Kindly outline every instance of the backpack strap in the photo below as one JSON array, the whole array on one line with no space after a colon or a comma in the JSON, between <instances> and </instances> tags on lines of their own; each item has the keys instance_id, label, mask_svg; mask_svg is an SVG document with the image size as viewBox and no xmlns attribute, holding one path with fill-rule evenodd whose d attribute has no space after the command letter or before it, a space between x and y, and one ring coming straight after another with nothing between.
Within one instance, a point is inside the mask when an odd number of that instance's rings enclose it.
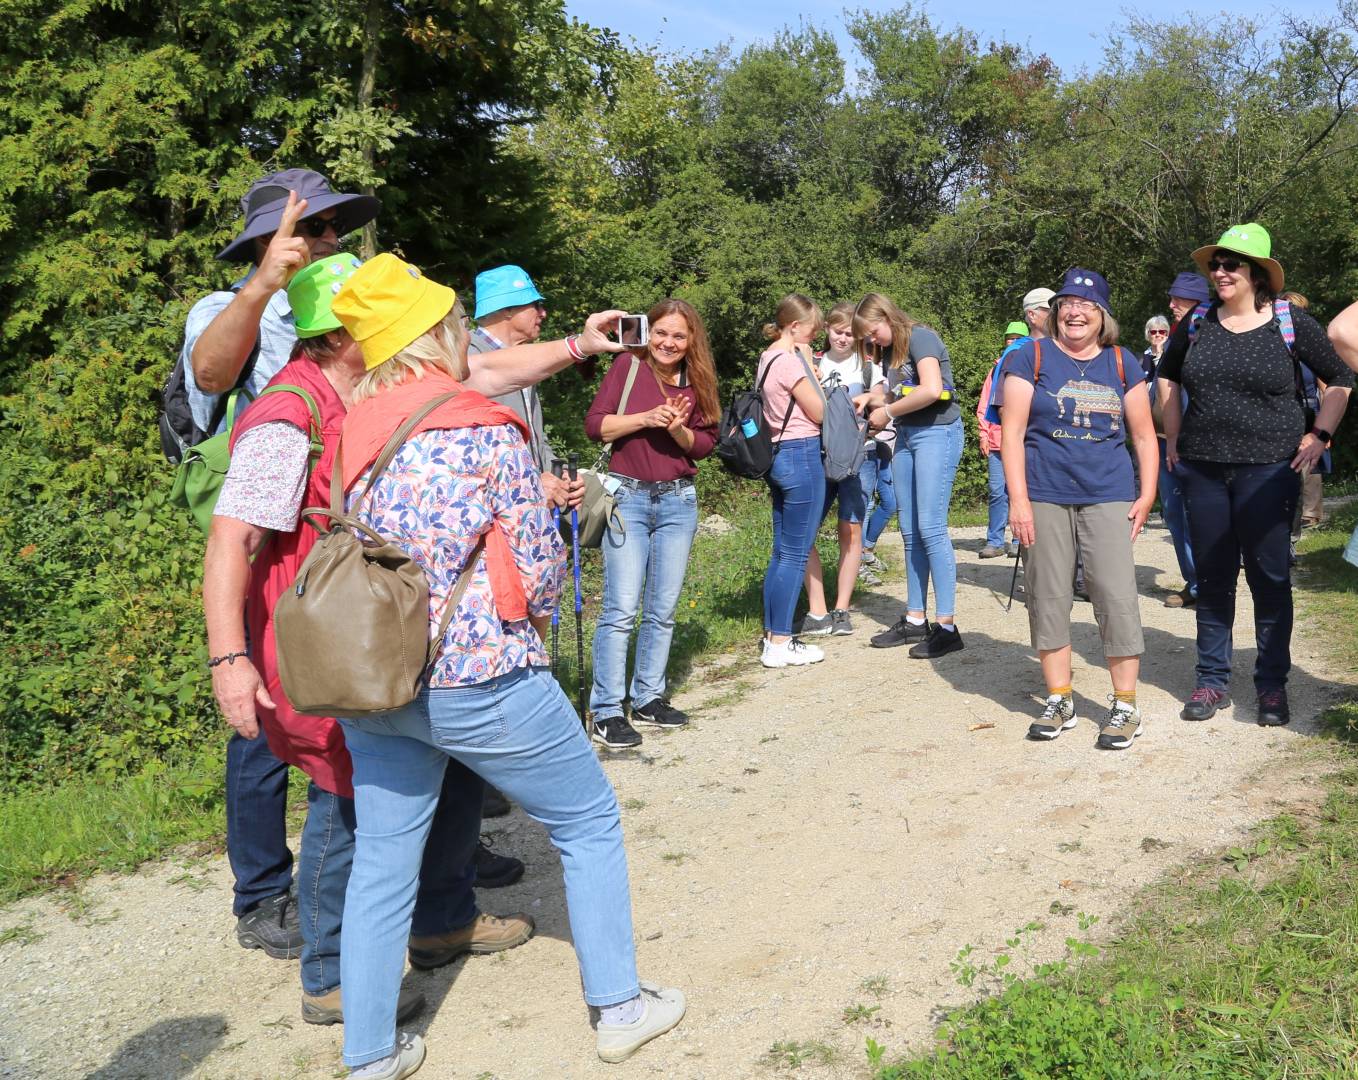
<instances>
[{"instance_id":1,"label":"backpack strap","mask_svg":"<svg viewBox=\"0 0 1358 1080\"><path fill-rule=\"evenodd\" d=\"M390 437L377 457L362 492L354 504L355 512L417 425L434 410L458 395L462 391L452 391L430 399L413 412ZM343 502L342 438L337 446L332 472L331 501L331 513L340 519L345 517Z\"/></svg>"},{"instance_id":2,"label":"backpack strap","mask_svg":"<svg viewBox=\"0 0 1358 1080\"><path fill-rule=\"evenodd\" d=\"M1284 342L1290 352L1295 352L1295 344L1296 336L1292 310L1290 302L1281 298L1275 298L1273 307L1275 319Z\"/></svg>"},{"instance_id":3,"label":"backpack strap","mask_svg":"<svg viewBox=\"0 0 1358 1080\"><path fill-rule=\"evenodd\" d=\"M1116 365L1120 382L1125 392L1128 388L1125 373L1122 346L1115 346Z\"/></svg>"},{"instance_id":4,"label":"backpack strap","mask_svg":"<svg viewBox=\"0 0 1358 1080\"><path fill-rule=\"evenodd\" d=\"M289 384L279 384L265 388L260 394L259 398L275 393L291 393L301 398L307 405L311 414L312 428L309 433L311 446L311 457L319 459L324 449L322 434L323 428L319 407L310 393L301 387Z\"/></svg>"},{"instance_id":5,"label":"backpack strap","mask_svg":"<svg viewBox=\"0 0 1358 1080\"><path fill-rule=\"evenodd\" d=\"M1194 342L1201 322L1212 307L1210 301L1205 301L1198 304L1189 315L1188 337L1190 344Z\"/></svg>"},{"instance_id":6,"label":"backpack strap","mask_svg":"<svg viewBox=\"0 0 1358 1080\"><path fill-rule=\"evenodd\" d=\"M1033 381L1035 387L1040 373L1041 361L1040 339L1033 338L1034 350L1034 372Z\"/></svg>"},{"instance_id":7,"label":"backpack strap","mask_svg":"<svg viewBox=\"0 0 1358 1080\"><path fill-rule=\"evenodd\" d=\"M627 405L636 379L640 364L635 355L629 352L631 365L625 380L617 411L619 415L625 414ZM611 456L614 440L610 440L602 446L599 456L594 467L594 471L599 472L606 471L611 460Z\"/></svg>"}]
</instances>

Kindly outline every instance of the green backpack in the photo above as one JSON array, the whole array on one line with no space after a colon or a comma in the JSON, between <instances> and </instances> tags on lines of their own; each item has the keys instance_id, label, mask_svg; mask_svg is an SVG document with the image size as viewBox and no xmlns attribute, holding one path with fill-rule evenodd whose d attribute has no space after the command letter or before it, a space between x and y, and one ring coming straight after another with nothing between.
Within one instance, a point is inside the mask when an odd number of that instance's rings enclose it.
<instances>
[{"instance_id":1,"label":"green backpack","mask_svg":"<svg viewBox=\"0 0 1358 1080\"><path fill-rule=\"evenodd\" d=\"M216 503L230 464L230 443L240 390L233 390L229 395L226 412L226 428L223 432L184 450L183 457L177 468L170 500L188 509L205 534L209 531ZM319 458L323 450L322 425L319 408L309 393L298 386L280 384L263 389L259 397L281 392L293 393L302 398L309 407L313 426L310 435L311 445L309 467Z\"/></svg>"}]
</instances>

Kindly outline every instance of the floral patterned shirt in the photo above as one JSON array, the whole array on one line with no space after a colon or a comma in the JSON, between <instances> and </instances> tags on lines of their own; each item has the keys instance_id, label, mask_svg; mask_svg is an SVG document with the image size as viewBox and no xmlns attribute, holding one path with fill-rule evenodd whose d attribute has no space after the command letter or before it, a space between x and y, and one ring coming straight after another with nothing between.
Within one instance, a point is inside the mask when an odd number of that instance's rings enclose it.
<instances>
[{"instance_id":1,"label":"floral patterned shirt","mask_svg":"<svg viewBox=\"0 0 1358 1080\"><path fill-rule=\"evenodd\" d=\"M550 615L558 599L565 567L565 552L541 488L538 469L518 430L508 425L427 430L410 437L375 485L357 517L396 544L425 570L430 585L430 635L436 634L446 602L478 537L493 526L503 531L523 581L529 611L535 616ZM542 666L549 662L541 639L528 620L508 622L499 619L483 557L448 627L441 652L428 680L432 688L468 686L496 678L524 666ZM367 471L351 486L347 501L350 510L367 481Z\"/></svg>"}]
</instances>

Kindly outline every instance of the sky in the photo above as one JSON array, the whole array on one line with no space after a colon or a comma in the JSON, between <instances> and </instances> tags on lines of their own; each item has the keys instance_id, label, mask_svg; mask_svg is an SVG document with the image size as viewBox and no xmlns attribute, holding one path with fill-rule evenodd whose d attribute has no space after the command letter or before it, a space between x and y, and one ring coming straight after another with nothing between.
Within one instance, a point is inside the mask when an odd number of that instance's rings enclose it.
<instances>
[{"instance_id":1,"label":"sky","mask_svg":"<svg viewBox=\"0 0 1358 1080\"><path fill-rule=\"evenodd\" d=\"M567 0L568 13L594 25L609 27L627 39L693 54L730 41L737 50L755 41L768 40L778 29L804 21L836 32L845 56L852 64L852 53L842 29L845 9L892 10L902 4L814 0L614 0ZM1125 10L1156 20L1177 19L1186 9L1208 18L1220 10L1223 5L1146 0L1131 5L1093 2L1059 4L1029 0L976 0L956 5L936 1L913 5L944 29L962 24L975 32L983 44L993 40L1014 43L1048 55L1066 75L1073 74L1082 67L1096 68L1102 59L1109 29L1122 23ZM1281 7L1300 17L1324 18L1334 13L1336 4L1283 0ZM1270 18L1277 7L1254 0L1242 0L1229 8L1231 14Z\"/></svg>"}]
</instances>

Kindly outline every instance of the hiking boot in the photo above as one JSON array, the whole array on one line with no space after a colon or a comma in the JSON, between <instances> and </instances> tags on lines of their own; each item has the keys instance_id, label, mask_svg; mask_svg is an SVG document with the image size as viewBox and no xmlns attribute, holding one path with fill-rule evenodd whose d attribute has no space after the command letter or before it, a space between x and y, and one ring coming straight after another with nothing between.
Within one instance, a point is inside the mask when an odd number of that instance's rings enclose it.
<instances>
[{"instance_id":1,"label":"hiking boot","mask_svg":"<svg viewBox=\"0 0 1358 1080\"><path fill-rule=\"evenodd\" d=\"M1166 608L1189 608L1195 606L1197 598L1186 585L1183 589L1166 597L1163 603Z\"/></svg>"},{"instance_id":2,"label":"hiking boot","mask_svg":"<svg viewBox=\"0 0 1358 1080\"><path fill-rule=\"evenodd\" d=\"M1108 715L1102 725L1096 743L1096 748L1117 750L1129 748L1136 737L1140 736L1142 727L1139 709L1134 705L1110 697L1111 705Z\"/></svg>"},{"instance_id":3,"label":"hiking boot","mask_svg":"<svg viewBox=\"0 0 1358 1080\"><path fill-rule=\"evenodd\" d=\"M629 749L642 745L642 737L623 716L618 716L591 719L590 734L592 739L609 749Z\"/></svg>"},{"instance_id":4,"label":"hiking boot","mask_svg":"<svg viewBox=\"0 0 1358 1080\"><path fill-rule=\"evenodd\" d=\"M381 1060L351 1069L348 1075L351 1080L401 1080L414 1074L423 1064L426 1054L426 1047L420 1036L404 1032L399 1032L395 1049L384 1068L376 1068L381 1064Z\"/></svg>"},{"instance_id":5,"label":"hiking boot","mask_svg":"<svg viewBox=\"0 0 1358 1080\"><path fill-rule=\"evenodd\" d=\"M313 995L302 992L302 1018L307 1024L328 1025L343 1022L341 987L336 987L325 994ZM396 1020L398 1024L410 1019L422 1010L426 1003L425 996L417 989L402 986L398 998Z\"/></svg>"},{"instance_id":6,"label":"hiking boot","mask_svg":"<svg viewBox=\"0 0 1358 1080\"><path fill-rule=\"evenodd\" d=\"M633 1023L624 1025L609 1025L598 1022L596 1043L598 1056L605 1062L616 1063L623 1062L647 1042L673 1029L683 1018L686 1008L685 997L681 991L640 982L643 1007L642 1015Z\"/></svg>"},{"instance_id":7,"label":"hiking boot","mask_svg":"<svg viewBox=\"0 0 1358 1080\"><path fill-rule=\"evenodd\" d=\"M930 628L928 637L911 647L908 654L910 658L923 659L934 659L962 649L964 645L959 632L955 629L950 630L935 622Z\"/></svg>"},{"instance_id":8,"label":"hiking boot","mask_svg":"<svg viewBox=\"0 0 1358 1080\"><path fill-rule=\"evenodd\" d=\"M1007 555L1007 551L1003 545L998 546L987 544L979 551L979 558L984 559L992 559L1001 557Z\"/></svg>"},{"instance_id":9,"label":"hiking boot","mask_svg":"<svg viewBox=\"0 0 1358 1080\"><path fill-rule=\"evenodd\" d=\"M920 624L912 624L904 614L890 628L873 636L870 640L871 647L888 648L922 641L927 638L931 625L926 621Z\"/></svg>"},{"instance_id":10,"label":"hiking boot","mask_svg":"<svg viewBox=\"0 0 1358 1080\"><path fill-rule=\"evenodd\" d=\"M1055 694L1047 696L1045 707L1038 721L1031 724L1027 733L1030 739L1050 741L1055 739L1064 731L1075 728L1078 722L1072 697Z\"/></svg>"},{"instance_id":11,"label":"hiking boot","mask_svg":"<svg viewBox=\"0 0 1358 1080\"><path fill-rule=\"evenodd\" d=\"M767 668L780 668L788 666L802 666L821 662L824 658L824 651L816 646L807 644L794 637L785 642L777 645L765 639L760 662Z\"/></svg>"},{"instance_id":12,"label":"hiking boot","mask_svg":"<svg viewBox=\"0 0 1358 1080\"><path fill-rule=\"evenodd\" d=\"M1258 706L1257 723L1261 726L1282 726L1288 724L1290 720L1290 711L1285 690L1278 689L1260 692L1258 696Z\"/></svg>"},{"instance_id":13,"label":"hiking boot","mask_svg":"<svg viewBox=\"0 0 1358 1080\"><path fill-rule=\"evenodd\" d=\"M1208 687L1198 687L1192 693L1181 712L1181 719L1192 721L1204 721L1209 719L1219 710L1229 707L1231 703L1229 695L1225 690Z\"/></svg>"},{"instance_id":14,"label":"hiking boot","mask_svg":"<svg viewBox=\"0 0 1358 1080\"><path fill-rule=\"evenodd\" d=\"M874 550L866 549L862 551L861 560L861 565L878 572L884 572L889 569L888 565L876 555Z\"/></svg>"},{"instance_id":15,"label":"hiking boot","mask_svg":"<svg viewBox=\"0 0 1358 1080\"><path fill-rule=\"evenodd\" d=\"M846 609L836 609L831 612L832 622L831 635L836 636L847 636L853 634L853 629L850 618L850 612Z\"/></svg>"},{"instance_id":16,"label":"hiking boot","mask_svg":"<svg viewBox=\"0 0 1358 1080\"><path fill-rule=\"evenodd\" d=\"M494 852L482 837L474 851L475 887L482 888L500 888L513 884L523 877L526 865L519 859Z\"/></svg>"},{"instance_id":17,"label":"hiking boot","mask_svg":"<svg viewBox=\"0 0 1358 1080\"><path fill-rule=\"evenodd\" d=\"M860 583L869 587L873 586L880 585L882 580L868 565L865 564L860 566L857 572L857 578Z\"/></svg>"},{"instance_id":18,"label":"hiking boot","mask_svg":"<svg viewBox=\"0 0 1358 1080\"><path fill-rule=\"evenodd\" d=\"M296 901L290 893L284 893L265 900L238 918L236 933L241 946L248 949L262 949L268 956L278 959L293 959L299 957L302 949L302 938Z\"/></svg>"},{"instance_id":19,"label":"hiking boot","mask_svg":"<svg viewBox=\"0 0 1358 1080\"><path fill-rule=\"evenodd\" d=\"M823 615L814 615L809 613L805 615L798 630L798 634L802 636L822 636L831 634L833 629L833 615L828 612Z\"/></svg>"},{"instance_id":20,"label":"hiking boot","mask_svg":"<svg viewBox=\"0 0 1358 1080\"><path fill-rule=\"evenodd\" d=\"M673 707L668 701L658 698L642 706L632 706L631 719L633 723L643 724L663 728L679 728L688 724L690 718L683 712Z\"/></svg>"},{"instance_id":21,"label":"hiking boot","mask_svg":"<svg viewBox=\"0 0 1358 1080\"><path fill-rule=\"evenodd\" d=\"M408 943L408 954L411 965L423 971L443 966L464 954L489 954L513 948L525 943L533 934L536 925L530 915L520 913L502 917L480 913L469 925L444 934L425 937L411 936Z\"/></svg>"},{"instance_id":22,"label":"hiking boot","mask_svg":"<svg viewBox=\"0 0 1358 1080\"><path fill-rule=\"evenodd\" d=\"M508 815L512 808L511 804L499 790L487 783L484 788L482 818L493 818Z\"/></svg>"}]
</instances>

